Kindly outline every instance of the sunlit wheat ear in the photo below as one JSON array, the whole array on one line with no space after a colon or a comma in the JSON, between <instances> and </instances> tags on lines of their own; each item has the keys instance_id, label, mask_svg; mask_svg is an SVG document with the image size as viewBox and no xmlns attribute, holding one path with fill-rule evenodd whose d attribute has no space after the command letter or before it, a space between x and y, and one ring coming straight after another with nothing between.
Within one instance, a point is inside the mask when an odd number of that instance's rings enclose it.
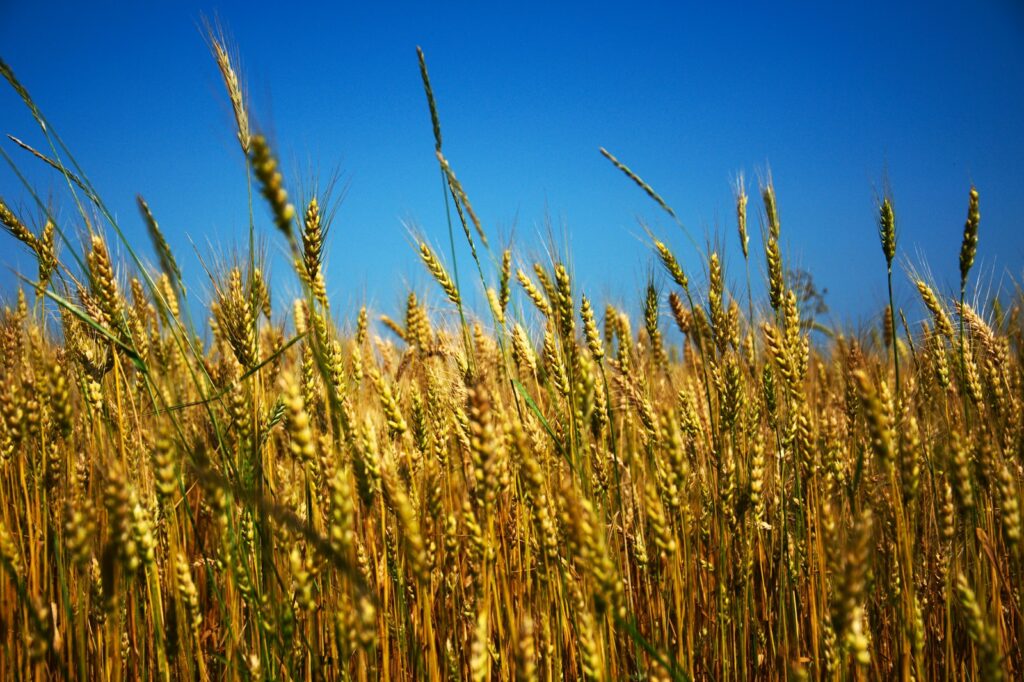
<instances>
[{"instance_id":1,"label":"sunlit wheat ear","mask_svg":"<svg viewBox=\"0 0 1024 682\"><path fill-rule=\"evenodd\" d=\"M662 368L666 365L667 360L663 345L659 322L659 300L658 293L652 282L646 287L646 294L644 302L644 314L645 328L650 346L651 356L656 366Z\"/></svg>"},{"instance_id":2,"label":"sunlit wheat ear","mask_svg":"<svg viewBox=\"0 0 1024 682\"><path fill-rule=\"evenodd\" d=\"M972 481L971 471L973 460L971 446L957 430L950 433L948 448L948 470L953 482L953 491L962 514L967 515L975 506L974 487Z\"/></svg>"},{"instance_id":3,"label":"sunlit wheat ear","mask_svg":"<svg viewBox=\"0 0 1024 682\"><path fill-rule=\"evenodd\" d=\"M313 441L313 434L303 394L301 385L296 377L290 374L283 374L279 382L283 393L283 400L286 410L286 422L290 438L290 448L292 455L302 463L307 464L313 461L316 453Z\"/></svg>"},{"instance_id":4,"label":"sunlit wheat ear","mask_svg":"<svg viewBox=\"0 0 1024 682\"><path fill-rule=\"evenodd\" d=\"M165 305L161 305L158 309L162 319L165 315L169 315L171 319L177 319L180 315L180 310L177 296L169 277L166 273L162 273L157 281L157 285Z\"/></svg>"},{"instance_id":5,"label":"sunlit wheat ear","mask_svg":"<svg viewBox=\"0 0 1024 682\"><path fill-rule=\"evenodd\" d=\"M547 270L541 262L537 261L533 265L534 274L546 298L553 307L557 301L557 294L555 287Z\"/></svg>"},{"instance_id":6,"label":"sunlit wheat ear","mask_svg":"<svg viewBox=\"0 0 1024 682\"><path fill-rule=\"evenodd\" d=\"M92 291L98 306L102 312L103 316L102 322L110 329L123 336L123 307L116 276L105 241L98 235L93 235L91 239L91 248L87 256L87 260Z\"/></svg>"},{"instance_id":7,"label":"sunlit wheat ear","mask_svg":"<svg viewBox=\"0 0 1024 682\"><path fill-rule=\"evenodd\" d=\"M435 253L425 242L421 242L419 246L420 257L426 267L435 280L447 296L450 301L457 306L461 304L461 296L453 281Z\"/></svg>"},{"instance_id":8,"label":"sunlit wheat ear","mask_svg":"<svg viewBox=\"0 0 1024 682\"><path fill-rule=\"evenodd\" d=\"M409 341L407 331L399 324L386 315L382 315L378 318L380 322L400 339L405 342Z\"/></svg>"},{"instance_id":9,"label":"sunlit wheat ear","mask_svg":"<svg viewBox=\"0 0 1024 682\"><path fill-rule=\"evenodd\" d=\"M551 317L551 307L547 299L527 273L521 269L517 269L516 274L517 279L525 292L537 308L545 318Z\"/></svg>"},{"instance_id":10,"label":"sunlit wheat ear","mask_svg":"<svg viewBox=\"0 0 1024 682\"><path fill-rule=\"evenodd\" d=\"M765 251L769 282L769 300L772 308L778 311L781 305L784 286L781 254L777 240L769 238L765 244Z\"/></svg>"},{"instance_id":11,"label":"sunlit wheat ear","mask_svg":"<svg viewBox=\"0 0 1024 682\"><path fill-rule=\"evenodd\" d=\"M924 304L928 311L932 314L936 330L948 339L953 338L954 330L952 324L946 312L941 303L931 288L922 280L917 280L915 283Z\"/></svg>"},{"instance_id":12,"label":"sunlit wheat ear","mask_svg":"<svg viewBox=\"0 0 1024 682\"><path fill-rule=\"evenodd\" d=\"M669 560L676 552L678 547L674 531L671 525L671 521L667 515L657 486L654 481L649 480L643 491L644 511L651 538L662 560Z\"/></svg>"},{"instance_id":13,"label":"sunlit wheat ear","mask_svg":"<svg viewBox=\"0 0 1024 682\"><path fill-rule=\"evenodd\" d=\"M967 346L962 357L963 365L962 388L964 392L978 409L985 409L984 399L985 401L984 389L980 372L973 348Z\"/></svg>"},{"instance_id":14,"label":"sunlit wheat ear","mask_svg":"<svg viewBox=\"0 0 1024 682\"><path fill-rule=\"evenodd\" d=\"M968 213L964 228L959 260L961 291L965 290L968 276L974 263L978 242L978 234L980 222L979 197L977 189L972 186L970 190Z\"/></svg>"},{"instance_id":15,"label":"sunlit wheat ear","mask_svg":"<svg viewBox=\"0 0 1024 682\"><path fill-rule=\"evenodd\" d=\"M602 340L598 330L594 313L588 298L582 295L581 312L581 318L584 328L584 334L587 346L593 358L596 362L600 362L604 355L604 349Z\"/></svg>"},{"instance_id":16,"label":"sunlit wheat ear","mask_svg":"<svg viewBox=\"0 0 1024 682\"><path fill-rule=\"evenodd\" d=\"M249 158L255 175L260 184L261 192L270 206L275 224L289 239L293 239L292 230L292 224L295 213L294 207L288 200L288 195L283 185L283 177L278 167L278 163L272 153L268 143L264 136L256 135L251 138Z\"/></svg>"},{"instance_id":17,"label":"sunlit wheat ear","mask_svg":"<svg viewBox=\"0 0 1024 682\"><path fill-rule=\"evenodd\" d=\"M508 306L511 295L511 286L510 282L511 276L511 271L512 253L511 249L504 249L502 256L498 299L499 301L500 317L503 322L506 319Z\"/></svg>"},{"instance_id":18,"label":"sunlit wheat ear","mask_svg":"<svg viewBox=\"0 0 1024 682\"><path fill-rule=\"evenodd\" d=\"M569 397L570 386L565 367L558 352L553 325L549 323L546 327L542 347L542 361L548 379L556 390L564 397Z\"/></svg>"},{"instance_id":19,"label":"sunlit wheat ear","mask_svg":"<svg viewBox=\"0 0 1024 682\"><path fill-rule=\"evenodd\" d=\"M756 439L752 447L750 461L750 468L748 480L750 503L755 521L762 523L764 515L765 469L764 444L761 439Z\"/></svg>"},{"instance_id":20,"label":"sunlit wheat ear","mask_svg":"<svg viewBox=\"0 0 1024 682\"><path fill-rule=\"evenodd\" d=\"M779 243L780 235L780 223L774 186L769 178L767 183L763 185L761 190L768 230L765 241L765 251L769 288L769 300L773 309L778 311L781 306L784 288L782 257Z\"/></svg>"},{"instance_id":21,"label":"sunlit wheat ear","mask_svg":"<svg viewBox=\"0 0 1024 682\"><path fill-rule=\"evenodd\" d=\"M56 238L56 227L52 220L47 219L45 223L39 239L36 251L37 255L38 291L42 291L47 288L58 265Z\"/></svg>"},{"instance_id":22,"label":"sunlit wheat ear","mask_svg":"<svg viewBox=\"0 0 1024 682\"><path fill-rule=\"evenodd\" d=\"M890 271L896 252L896 222L892 201L887 197L882 200L879 210L878 226L879 236L883 253Z\"/></svg>"},{"instance_id":23,"label":"sunlit wheat ear","mask_svg":"<svg viewBox=\"0 0 1024 682\"><path fill-rule=\"evenodd\" d=\"M493 511L495 506L500 485L500 474L504 452L496 432L495 418L492 408L491 396L484 381L480 381L467 390L467 410L469 421L470 450L475 479L473 489L477 501L487 518Z\"/></svg>"},{"instance_id":24,"label":"sunlit wheat ear","mask_svg":"<svg viewBox=\"0 0 1024 682\"><path fill-rule=\"evenodd\" d=\"M688 279L674 255L662 241L655 240L654 243L659 258L665 269L674 282L684 291L688 292Z\"/></svg>"},{"instance_id":25,"label":"sunlit wheat ear","mask_svg":"<svg viewBox=\"0 0 1024 682\"><path fill-rule=\"evenodd\" d=\"M789 395L794 395L799 387L799 376L791 355L788 351L784 338L778 328L772 324L764 321L762 328L767 350L784 382L784 387ZM767 364L766 369L770 368Z\"/></svg>"},{"instance_id":26,"label":"sunlit wheat ear","mask_svg":"<svg viewBox=\"0 0 1024 682\"><path fill-rule=\"evenodd\" d=\"M776 240L780 239L781 227L778 211L775 188L770 176L761 188L762 199L764 206L767 223L769 239Z\"/></svg>"},{"instance_id":27,"label":"sunlit wheat ear","mask_svg":"<svg viewBox=\"0 0 1024 682\"><path fill-rule=\"evenodd\" d=\"M709 274L708 307L712 333L720 354L724 351L727 342L726 331L726 312L723 306L724 283L722 267L718 254L714 252L709 256Z\"/></svg>"},{"instance_id":28,"label":"sunlit wheat ear","mask_svg":"<svg viewBox=\"0 0 1024 682\"><path fill-rule=\"evenodd\" d=\"M250 297L246 293L240 269L235 267L230 270L227 281L218 292L218 298L211 307L217 326L218 332L229 345L240 365L246 370L254 366L257 361L259 352L256 322L256 314L253 310Z\"/></svg>"},{"instance_id":29,"label":"sunlit wheat ear","mask_svg":"<svg viewBox=\"0 0 1024 682\"><path fill-rule=\"evenodd\" d=\"M150 209L149 205L141 195L137 195L136 201L159 261L162 272L174 278L174 282L179 286L182 281L182 274L164 235Z\"/></svg>"},{"instance_id":30,"label":"sunlit wheat ear","mask_svg":"<svg viewBox=\"0 0 1024 682\"><path fill-rule=\"evenodd\" d=\"M424 52L420 47L417 47L417 53L422 82L427 99L432 123L436 151L440 152L442 145L442 137L438 113L435 99L429 77Z\"/></svg>"},{"instance_id":31,"label":"sunlit wheat ear","mask_svg":"<svg viewBox=\"0 0 1024 682\"><path fill-rule=\"evenodd\" d=\"M638 186L667 213L674 218L676 217L674 210L656 193L652 187L643 180L635 173L604 148L602 146L599 150L602 155Z\"/></svg>"},{"instance_id":32,"label":"sunlit wheat ear","mask_svg":"<svg viewBox=\"0 0 1024 682\"><path fill-rule=\"evenodd\" d=\"M574 304L570 278L567 270L562 263L557 263L555 267L555 284L554 289L555 295L553 299L556 304L558 316L559 330L565 344L575 339L575 327Z\"/></svg>"},{"instance_id":33,"label":"sunlit wheat ear","mask_svg":"<svg viewBox=\"0 0 1024 682\"><path fill-rule=\"evenodd\" d=\"M406 319L406 329L409 342L415 346L420 354L426 354L434 346L433 333L426 308L420 304L414 292L410 292L407 302Z\"/></svg>"},{"instance_id":34,"label":"sunlit wheat ear","mask_svg":"<svg viewBox=\"0 0 1024 682\"><path fill-rule=\"evenodd\" d=\"M46 380L47 384L46 389L49 399L49 405L56 433L59 437L67 439L72 435L75 424L75 416L65 363L58 358L54 357L48 363Z\"/></svg>"},{"instance_id":35,"label":"sunlit wheat ear","mask_svg":"<svg viewBox=\"0 0 1024 682\"><path fill-rule=\"evenodd\" d=\"M518 322L513 328L512 335L512 341L513 357L521 374L537 375L537 360L534 350L525 330Z\"/></svg>"},{"instance_id":36,"label":"sunlit wheat ear","mask_svg":"<svg viewBox=\"0 0 1024 682\"><path fill-rule=\"evenodd\" d=\"M1019 497L1015 489L1014 477L1009 466L1005 463L999 467L997 485L1002 517L1002 528L1005 541L1010 551L1015 551L1020 545L1022 533L1022 523Z\"/></svg>"},{"instance_id":37,"label":"sunlit wheat ear","mask_svg":"<svg viewBox=\"0 0 1024 682\"><path fill-rule=\"evenodd\" d=\"M400 436L408 430L408 426L399 406L391 385L376 366L370 368L370 376L376 389L390 432L396 436Z\"/></svg>"},{"instance_id":38,"label":"sunlit wheat ear","mask_svg":"<svg viewBox=\"0 0 1024 682\"><path fill-rule=\"evenodd\" d=\"M481 223L469 201L468 197L461 184L455 175L449 163L438 148L436 155L440 164L442 171L447 179L450 188L459 203L463 206L484 246L488 246L488 241L482 227Z\"/></svg>"},{"instance_id":39,"label":"sunlit wheat ear","mask_svg":"<svg viewBox=\"0 0 1024 682\"><path fill-rule=\"evenodd\" d=\"M171 436L164 427L161 432L157 434L151 452L156 490L161 502L167 502L177 491L178 462L176 445Z\"/></svg>"},{"instance_id":40,"label":"sunlit wheat ear","mask_svg":"<svg viewBox=\"0 0 1024 682\"><path fill-rule=\"evenodd\" d=\"M997 340L996 335L991 327L981 315L971 305L955 303L954 308L964 322L972 340L989 359L995 359L999 362L1005 362L1003 349L1001 343Z\"/></svg>"},{"instance_id":41,"label":"sunlit wheat ear","mask_svg":"<svg viewBox=\"0 0 1024 682\"><path fill-rule=\"evenodd\" d=\"M25 243L36 254L38 266L39 279L35 288L40 296L47 287L51 276L57 264L53 240L54 225L49 219L45 222L41 238L37 238L15 217L9 211L0 198L0 223L17 238ZM18 286L18 316L23 320L27 318L27 305L24 299L24 289Z\"/></svg>"},{"instance_id":42,"label":"sunlit wheat ear","mask_svg":"<svg viewBox=\"0 0 1024 682\"><path fill-rule=\"evenodd\" d=\"M307 278L312 283L316 283L320 275L324 238L324 229L322 223L322 215L316 196L310 200L304 215L302 236L303 248L303 263Z\"/></svg>"},{"instance_id":43,"label":"sunlit wheat ear","mask_svg":"<svg viewBox=\"0 0 1024 682\"><path fill-rule=\"evenodd\" d=\"M692 322L692 317L687 309L680 296L675 292L670 292L669 297L669 307L677 327L682 334L688 335L690 331Z\"/></svg>"},{"instance_id":44,"label":"sunlit wheat ear","mask_svg":"<svg viewBox=\"0 0 1024 682\"><path fill-rule=\"evenodd\" d=\"M207 36L213 51L215 59L230 100L236 123L237 135L243 154L249 155L251 137L245 99L240 80L223 41L214 36L212 30L208 29Z\"/></svg>"},{"instance_id":45,"label":"sunlit wheat ear","mask_svg":"<svg viewBox=\"0 0 1024 682\"><path fill-rule=\"evenodd\" d=\"M39 288L45 289L56 266L56 257L53 244L53 223L48 219L43 227L42 238L37 238L32 232L10 209L4 201L0 198L0 223L10 234L13 238L29 247L36 255L39 265Z\"/></svg>"},{"instance_id":46,"label":"sunlit wheat ear","mask_svg":"<svg viewBox=\"0 0 1024 682\"><path fill-rule=\"evenodd\" d=\"M746 190L743 174L741 173L736 177L735 188L735 198L738 234L742 252L745 260L749 258L749 236L747 228L747 211L748 197Z\"/></svg>"}]
</instances>

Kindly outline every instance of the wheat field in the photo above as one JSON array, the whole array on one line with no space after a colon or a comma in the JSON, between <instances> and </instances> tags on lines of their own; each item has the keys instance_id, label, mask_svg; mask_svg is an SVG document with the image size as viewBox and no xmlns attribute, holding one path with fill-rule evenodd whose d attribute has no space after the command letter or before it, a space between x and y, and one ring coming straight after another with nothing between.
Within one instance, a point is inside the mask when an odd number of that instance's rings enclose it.
<instances>
[{"instance_id":1,"label":"wheat field","mask_svg":"<svg viewBox=\"0 0 1024 682\"><path fill-rule=\"evenodd\" d=\"M688 240L685 260L653 232L648 235L657 277L638 297L640 317L591 299L573 283L570 253L538 263L489 238L442 149L441 126L422 51L420 66L453 228L444 247L419 240L416 253L436 287L409 292L405 310L333 315L323 257L330 212L323 195L292 199L270 143L251 126L242 81L223 42L210 35L254 191L251 209L272 219L271 235L290 253L303 296L283 302L268 287L259 248L220 269L210 300L196 300L145 200L138 203L153 245L131 244L50 126L42 126L47 151L20 145L64 179L81 212L61 225L48 209L29 215L0 200L0 224L39 264L7 298L0 331L0 679L165 680L481 680L1020 679L1024 676L1020 505L1024 458L1022 296L979 303L971 283L980 225L979 190L966 188L959 291L945 296L934 283L896 269L898 226L890 198L877 204L878 274L920 293L920 311L886 310L879 328L856 333L815 323L811 301L787 265L775 187L737 185L734 224L743 258L730 277L746 285L729 292L721 254ZM675 211L642 178L603 148L606 159L654 200L675 229ZM42 125L46 120L9 66L1 72ZM453 268L454 241L467 241L472 258ZM752 297L751 273L766 272L764 300ZM759 244L750 240L749 220L764 225Z\"/></svg>"}]
</instances>

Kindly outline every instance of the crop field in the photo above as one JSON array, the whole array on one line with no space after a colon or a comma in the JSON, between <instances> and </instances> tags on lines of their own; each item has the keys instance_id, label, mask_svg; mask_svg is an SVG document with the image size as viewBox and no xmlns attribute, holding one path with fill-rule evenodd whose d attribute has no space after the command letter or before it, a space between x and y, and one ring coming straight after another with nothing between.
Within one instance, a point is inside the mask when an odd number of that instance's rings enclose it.
<instances>
[{"instance_id":1,"label":"crop field","mask_svg":"<svg viewBox=\"0 0 1024 682\"><path fill-rule=\"evenodd\" d=\"M600 150L627 182L648 195L673 232L648 232L652 278L626 310L607 304L576 285L569 252L536 262L482 224L442 147L442 128L422 51L419 61L450 218L448 235L414 244L431 286L407 292L407 306L344 318L332 311L324 255L332 207L327 197L293 192L269 139L252 125L240 76L223 42L209 36L237 129L232 151L247 158L252 202L238 208L272 224L261 236L291 254L293 302L267 284L263 252L250 226L249 251L216 269L208 297L190 287L145 199L137 200L152 243L131 243L9 65L0 70L40 124L45 145L13 151L17 164L48 164L68 193L61 221L47 201L26 207L0 200L3 249L33 254L37 262L5 296L0 329L0 680L486 680L1023 679L1024 639L1021 491L1024 480L1024 298L1018 293L984 300L973 285L984 188L963 187L963 241L948 245L951 262L959 255L959 289L951 293L897 265L898 216L884 192L876 205L877 276L919 293L913 311L888 307L876 328L855 330L815 322L813 289L791 267L782 245L786 196L777 196L770 178L736 186L734 212L716 241L740 243L728 274L722 253L693 239L660 194L611 152ZM455 243L472 256L454 263Z\"/></svg>"}]
</instances>

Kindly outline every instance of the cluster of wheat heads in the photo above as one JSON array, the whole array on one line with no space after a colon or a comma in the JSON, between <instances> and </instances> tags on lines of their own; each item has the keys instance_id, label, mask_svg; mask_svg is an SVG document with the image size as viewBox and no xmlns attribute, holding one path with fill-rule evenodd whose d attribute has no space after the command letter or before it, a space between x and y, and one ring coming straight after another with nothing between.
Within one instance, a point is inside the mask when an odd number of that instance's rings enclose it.
<instances>
[{"instance_id":1,"label":"cluster of wheat heads","mask_svg":"<svg viewBox=\"0 0 1024 682\"><path fill-rule=\"evenodd\" d=\"M961 297L947 302L926 281L915 281L927 318L914 330L890 308L879 330L859 335L815 331L784 266L776 194L769 181L760 186L764 262L750 252L746 193L739 183L736 206L747 292L730 293L721 254L696 251L702 266L689 274L665 241L652 237L652 258L663 267L663 289L646 288L641 322L610 305L596 310L562 261L532 262L492 245L442 150L439 118L421 52L421 62L447 200L469 244L487 305L478 315L468 308L457 272L425 241L416 246L438 289L409 293L404 313L373 325L365 308L349 326L332 317L322 258L329 212L316 197L295 211L268 140L250 132L246 104L227 50L213 38L251 175L290 249L304 296L276 309L258 257L216 273L206 338L193 325L179 269L149 205L138 202L155 247L157 268L144 264L52 130L43 125L51 152L30 151L59 170L83 209L78 234L48 218L38 230L0 201L0 224L38 257L38 270L3 314L0 339L0 679L781 679L1021 679L1021 609L1022 353L1021 298L984 314L964 299L978 238L978 194L972 189L961 251ZM891 281L897 231L892 202L879 205L878 227ZM750 258L767 273L767 301L754 302L749 295ZM607 151L605 155L674 218L668 203ZM29 95L5 65L2 73L44 124Z\"/></svg>"}]
</instances>

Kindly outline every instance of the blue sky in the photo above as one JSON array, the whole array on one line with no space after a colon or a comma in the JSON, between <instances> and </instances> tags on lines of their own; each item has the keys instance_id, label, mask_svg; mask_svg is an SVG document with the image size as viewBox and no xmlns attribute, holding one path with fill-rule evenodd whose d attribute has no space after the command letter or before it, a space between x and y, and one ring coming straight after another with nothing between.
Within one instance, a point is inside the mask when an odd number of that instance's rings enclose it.
<instances>
[{"instance_id":1,"label":"blue sky","mask_svg":"<svg viewBox=\"0 0 1024 682\"><path fill-rule=\"evenodd\" d=\"M20 76L132 238L146 240L133 196L145 195L198 293L209 290L199 260L222 261L245 244L248 217L243 159L233 137L231 111L200 29L201 16L217 17L238 49L254 118L277 145L294 196L305 181L339 172L347 190L329 237L327 275L335 310L350 311L365 300L380 311L395 313L409 285L440 299L416 258L406 226L413 225L439 247L447 243L445 216L429 120L417 70L415 46L424 46L437 95L448 156L494 242L512 233L526 254L543 254L549 235L568 252L577 282L594 297L636 305L654 263L638 221L647 221L693 271L700 263L675 225L597 153L603 145L640 173L672 204L691 231L722 245L729 281L740 291L746 287L734 220L731 181L742 170L754 196L758 177L770 168L779 196L783 238L790 263L811 270L837 317L869 321L885 303L885 271L874 222L874 197L886 177L895 195L899 234L898 302L909 305L916 299L901 266L927 264L944 291L953 291L969 185L974 182L981 193L980 277L986 287L1017 280L1024 258L1024 10L1008 0L961 3L706 3L334 3L334 7L296 9L249 3L47 3L0 0L0 54ZM56 176L2 139L5 148L43 195L53 197L67 229L81 228ZM41 136L15 95L0 88L0 129L41 145ZM9 296L14 280L9 268L28 262L12 240L0 234L0 292ZM11 169L0 167L0 193L15 206L34 210ZM273 254L283 250L262 204L256 205L258 225ZM285 266L277 263L272 272L280 296L298 290ZM752 219L755 284L763 274L757 219Z\"/></svg>"}]
</instances>

